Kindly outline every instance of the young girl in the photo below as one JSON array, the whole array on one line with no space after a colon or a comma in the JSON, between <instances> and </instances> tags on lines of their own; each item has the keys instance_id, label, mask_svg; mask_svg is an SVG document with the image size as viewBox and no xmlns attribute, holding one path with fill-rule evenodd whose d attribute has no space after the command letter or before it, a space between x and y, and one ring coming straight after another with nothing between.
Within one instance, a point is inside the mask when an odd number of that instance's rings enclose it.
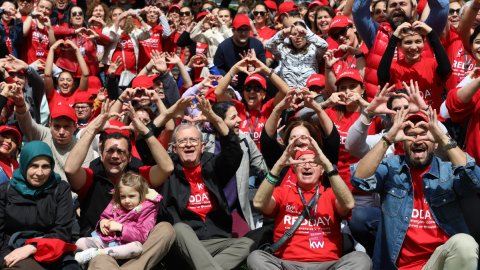
<instances>
[{"instance_id":1,"label":"young girl","mask_svg":"<svg viewBox=\"0 0 480 270\"><path fill-rule=\"evenodd\" d=\"M76 242L79 252L76 253L75 258L80 264L85 264L97 255L104 254L109 255L116 259L128 259L133 258L141 254L143 250L142 245L146 240L150 231L152 230L156 222L158 206L162 196L152 189L149 189L145 180L141 175L129 172L122 176L119 182L115 187L113 197L111 202L103 212L97 225L96 231L92 232L92 237L87 237L81 238Z\"/></svg>"}]
</instances>

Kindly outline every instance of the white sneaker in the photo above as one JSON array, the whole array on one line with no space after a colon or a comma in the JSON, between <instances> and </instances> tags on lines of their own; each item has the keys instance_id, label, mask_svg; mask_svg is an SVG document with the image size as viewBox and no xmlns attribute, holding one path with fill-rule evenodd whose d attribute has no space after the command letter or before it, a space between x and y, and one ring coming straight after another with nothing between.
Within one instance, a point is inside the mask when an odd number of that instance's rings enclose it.
<instances>
[{"instance_id":1,"label":"white sneaker","mask_svg":"<svg viewBox=\"0 0 480 270\"><path fill-rule=\"evenodd\" d=\"M98 249L96 248L90 248L83 251L75 253L75 259L80 265L84 265L86 264L92 259L96 256L98 255Z\"/></svg>"}]
</instances>

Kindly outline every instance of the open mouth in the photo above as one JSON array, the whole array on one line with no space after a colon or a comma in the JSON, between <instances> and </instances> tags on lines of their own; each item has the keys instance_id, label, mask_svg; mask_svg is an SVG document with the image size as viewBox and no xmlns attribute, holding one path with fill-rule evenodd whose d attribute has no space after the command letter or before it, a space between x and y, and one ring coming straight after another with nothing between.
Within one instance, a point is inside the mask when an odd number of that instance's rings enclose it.
<instances>
[{"instance_id":1,"label":"open mouth","mask_svg":"<svg viewBox=\"0 0 480 270\"><path fill-rule=\"evenodd\" d=\"M396 21L404 20L405 18L406 17L404 12L402 11L395 11L394 13L393 11L392 18L395 22Z\"/></svg>"},{"instance_id":2,"label":"open mouth","mask_svg":"<svg viewBox=\"0 0 480 270\"><path fill-rule=\"evenodd\" d=\"M411 151L413 158L418 159L425 157L427 148L425 145L419 145L417 146L413 146L411 147Z\"/></svg>"}]
</instances>

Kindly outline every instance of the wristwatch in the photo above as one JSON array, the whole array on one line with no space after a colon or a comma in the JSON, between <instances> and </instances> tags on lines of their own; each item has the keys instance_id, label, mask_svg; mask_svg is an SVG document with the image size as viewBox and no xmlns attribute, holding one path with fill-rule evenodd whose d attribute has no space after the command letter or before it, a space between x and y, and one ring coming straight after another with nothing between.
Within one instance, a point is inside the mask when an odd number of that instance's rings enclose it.
<instances>
[{"instance_id":1,"label":"wristwatch","mask_svg":"<svg viewBox=\"0 0 480 270\"><path fill-rule=\"evenodd\" d=\"M449 137L449 141L443 146L443 150L446 151L447 151L456 147L457 147L457 143L454 139L450 138Z\"/></svg>"},{"instance_id":2,"label":"wristwatch","mask_svg":"<svg viewBox=\"0 0 480 270\"><path fill-rule=\"evenodd\" d=\"M330 178L331 177L339 174L337 167L334 165L333 164L333 169L330 171L326 173L326 176Z\"/></svg>"}]
</instances>

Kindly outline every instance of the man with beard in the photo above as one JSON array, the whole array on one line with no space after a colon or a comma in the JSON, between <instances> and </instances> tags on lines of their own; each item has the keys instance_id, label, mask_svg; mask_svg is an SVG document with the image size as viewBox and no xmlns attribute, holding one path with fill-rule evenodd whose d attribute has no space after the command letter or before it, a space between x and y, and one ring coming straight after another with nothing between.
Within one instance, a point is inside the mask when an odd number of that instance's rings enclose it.
<instances>
[{"instance_id":1,"label":"man with beard","mask_svg":"<svg viewBox=\"0 0 480 270\"><path fill-rule=\"evenodd\" d=\"M396 27L404 22L408 22L413 20L417 20L417 11L416 13L417 4L417 0L387 0L386 5L387 21L380 24L373 20L370 10L371 0L360 1L356 0L353 5L352 14L356 28L362 39L365 43L369 50L366 60L366 67L364 79L366 88L367 95L370 101L374 97L378 86L377 71L380 60L386 48L390 36ZM425 22L438 34L442 33L447 21L449 9L449 0L428 0L428 4L430 8L430 12Z\"/></svg>"},{"instance_id":2,"label":"man with beard","mask_svg":"<svg viewBox=\"0 0 480 270\"><path fill-rule=\"evenodd\" d=\"M460 207L460 200L467 197L474 196L480 187L480 168L475 165L475 160L462 151L453 140L440 129L437 123L436 111L430 109L425 113L421 112L407 116L407 110L402 109L396 113L393 126L371 150L353 167L352 185L363 191L380 193L382 214L373 255L374 269L436 269L477 269L478 259L478 245L470 234ZM402 142L406 155L396 155L383 159L386 151L391 144L397 142ZM442 147L447 154L449 162L443 161L432 154L436 147Z\"/></svg>"}]
</instances>

